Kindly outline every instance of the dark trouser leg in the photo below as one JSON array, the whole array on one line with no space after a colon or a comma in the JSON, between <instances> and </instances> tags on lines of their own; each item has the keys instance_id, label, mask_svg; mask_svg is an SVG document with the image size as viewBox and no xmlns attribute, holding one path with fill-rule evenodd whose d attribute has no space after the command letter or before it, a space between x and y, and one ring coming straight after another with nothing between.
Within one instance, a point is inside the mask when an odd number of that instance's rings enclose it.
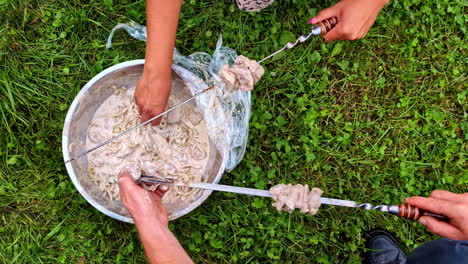
<instances>
[{"instance_id":1,"label":"dark trouser leg","mask_svg":"<svg viewBox=\"0 0 468 264\"><path fill-rule=\"evenodd\" d=\"M433 263L444 264L468 264L468 241L457 241L443 238L438 240L431 241L424 244L415 249L407 258L407 264L429 264Z\"/></svg>"}]
</instances>

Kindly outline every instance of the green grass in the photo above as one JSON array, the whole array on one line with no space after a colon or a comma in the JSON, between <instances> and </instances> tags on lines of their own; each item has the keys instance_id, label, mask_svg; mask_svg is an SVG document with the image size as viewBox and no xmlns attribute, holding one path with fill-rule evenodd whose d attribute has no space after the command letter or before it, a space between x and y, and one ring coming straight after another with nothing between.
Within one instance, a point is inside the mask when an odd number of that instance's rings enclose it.
<instances>
[{"instance_id":1,"label":"green grass","mask_svg":"<svg viewBox=\"0 0 468 264\"><path fill-rule=\"evenodd\" d=\"M234 172L223 175L222 183L269 189L271 183L305 183L322 188L325 196L381 204L395 204L412 195L427 195L434 189L468 192L467 143L468 136L467 101L467 80L466 3L455 1L394 0L384 9L366 38L360 41L325 44L320 38L310 39L307 43L265 63L266 74L253 93L253 112L247 155ZM68 106L83 85L104 68L127 60L143 58L145 45L121 32L116 35L113 49L105 50L105 43L111 28L117 23L133 20L144 24L144 1L117 0L79 1L0 0L0 263L142 263L145 258L134 227L114 220L98 212L80 196L67 176L61 154L61 129ZM276 211L267 199L221 193L215 193L197 210L170 224L171 228L195 261L201 263L361 263L364 232L375 227L385 227L396 235L408 251L435 237L419 225L377 212L323 206L315 218L297 212L290 214ZM253 59L263 58L296 36L308 32L307 19L333 2L295 0L279 1L261 13L251 14L240 12L232 1L192 1L185 1L178 31L177 47L184 55L199 51L213 52L218 35L222 34L226 45Z\"/></svg>"}]
</instances>

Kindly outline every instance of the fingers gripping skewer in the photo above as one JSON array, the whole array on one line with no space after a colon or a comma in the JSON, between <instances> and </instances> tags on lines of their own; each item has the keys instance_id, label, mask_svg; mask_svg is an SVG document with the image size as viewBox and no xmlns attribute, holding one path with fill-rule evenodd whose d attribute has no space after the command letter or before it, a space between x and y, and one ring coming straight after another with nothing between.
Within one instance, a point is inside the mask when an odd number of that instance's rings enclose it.
<instances>
[{"instance_id":1,"label":"fingers gripping skewer","mask_svg":"<svg viewBox=\"0 0 468 264\"><path fill-rule=\"evenodd\" d=\"M331 17L333 18L329 18L317 23L321 30L321 35L324 35L334 28L337 24L338 23L338 19L335 17Z\"/></svg>"},{"instance_id":2,"label":"fingers gripping skewer","mask_svg":"<svg viewBox=\"0 0 468 264\"><path fill-rule=\"evenodd\" d=\"M428 216L433 217L440 221L443 221L448 222L449 220L448 218L442 215L437 214L425 211L426 210L421 209L409 204L399 204L398 207L398 216L404 218L416 221L421 217L424 216Z\"/></svg>"},{"instance_id":3,"label":"fingers gripping skewer","mask_svg":"<svg viewBox=\"0 0 468 264\"><path fill-rule=\"evenodd\" d=\"M357 204L357 206L366 210L376 210L380 211L385 212L399 216L399 217L415 221L419 220L420 217L425 216L430 216L436 218L437 220L449 222L448 218L442 215L437 214L425 211L409 204L389 205L382 205L374 206L369 203Z\"/></svg>"}]
</instances>

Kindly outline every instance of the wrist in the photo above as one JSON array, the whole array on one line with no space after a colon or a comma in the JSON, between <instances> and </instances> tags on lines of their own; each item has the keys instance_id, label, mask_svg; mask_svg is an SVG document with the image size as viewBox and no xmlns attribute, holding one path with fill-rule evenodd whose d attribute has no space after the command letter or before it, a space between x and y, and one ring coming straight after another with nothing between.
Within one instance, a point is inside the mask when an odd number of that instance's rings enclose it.
<instances>
[{"instance_id":1,"label":"wrist","mask_svg":"<svg viewBox=\"0 0 468 264\"><path fill-rule=\"evenodd\" d=\"M163 223L156 215L154 216L149 216L133 217L135 225L136 226L138 230L142 230L145 231L141 233L146 233L150 230L152 232L159 232L163 230L169 230L168 227L167 223Z\"/></svg>"},{"instance_id":2,"label":"wrist","mask_svg":"<svg viewBox=\"0 0 468 264\"><path fill-rule=\"evenodd\" d=\"M147 68L145 64L145 67L143 73L140 80L141 85L149 90L149 92L155 92L160 96L157 96L164 98L167 102L167 98L170 94L171 89L172 85L172 71L167 71L159 69Z\"/></svg>"},{"instance_id":3,"label":"wrist","mask_svg":"<svg viewBox=\"0 0 468 264\"><path fill-rule=\"evenodd\" d=\"M165 65L161 63L153 63L148 60L145 60L145 62L143 72L143 77L145 77L151 79L159 79L163 78L170 79L172 71L172 68L170 64L169 65Z\"/></svg>"}]
</instances>

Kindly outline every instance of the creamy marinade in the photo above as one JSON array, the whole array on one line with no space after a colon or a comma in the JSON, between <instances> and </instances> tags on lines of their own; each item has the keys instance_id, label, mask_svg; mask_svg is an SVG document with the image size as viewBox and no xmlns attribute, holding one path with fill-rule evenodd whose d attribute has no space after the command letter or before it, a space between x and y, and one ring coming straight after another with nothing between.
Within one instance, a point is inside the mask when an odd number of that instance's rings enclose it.
<instances>
[{"instance_id":1,"label":"creamy marinade","mask_svg":"<svg viewBox=\"0 0 468 264\"><path fill-rule=\"evenodd\" d=\"M139 128L124 136L88 154L88 174L90 178L109 199L116 200L120 199L118 183L118 173L124 169L128 169L134 179L138 179L142 171L146 174L183 183L204 181L206 168L209 156L209 140L205 122L201 114L193 104L183 105L168 113L158 126L149 125ZM102 103L95 113L89 125L87 132L86 148L88 149L140 123L140 117L137 106L134 102L134 89L128 89L114 87L114 93ZM200 190L190 188L173 186L164 196L163 202L170 203L180 201L189 202L198 196ZM179 101L172 94L169 100L169 106Z\"/></svg>"}]
</instances>

